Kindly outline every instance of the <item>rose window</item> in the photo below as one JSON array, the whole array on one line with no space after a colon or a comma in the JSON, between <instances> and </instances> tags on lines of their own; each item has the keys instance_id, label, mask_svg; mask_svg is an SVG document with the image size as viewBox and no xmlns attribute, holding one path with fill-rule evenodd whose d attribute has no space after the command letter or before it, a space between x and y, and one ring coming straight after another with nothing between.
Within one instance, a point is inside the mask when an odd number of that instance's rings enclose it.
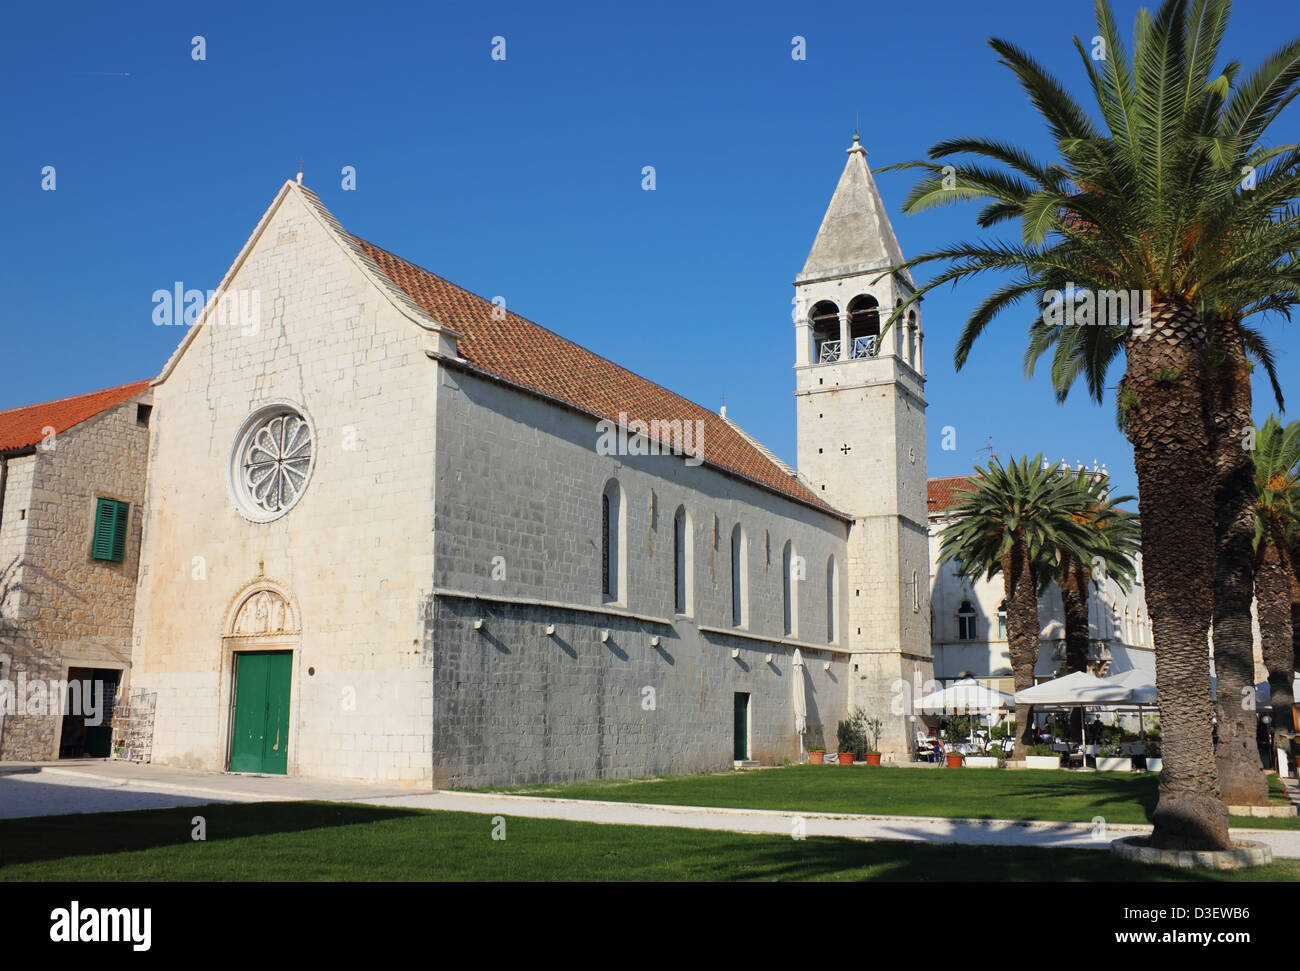
<instances>
[{"instance_id":1,"label":"rose window","mask_svg":"<svg viewBox=\"0 0 1300 971\"><path fill-rule=\"evenodd\" d=\"M248 418L236 439L230 472L232 490L243 515L255 521L267 522L283 515L300 499L311 476L315 455L315 437L309 421L295 409L285 406L273 406L259 410Z\"/></svg>"}]
</instances>

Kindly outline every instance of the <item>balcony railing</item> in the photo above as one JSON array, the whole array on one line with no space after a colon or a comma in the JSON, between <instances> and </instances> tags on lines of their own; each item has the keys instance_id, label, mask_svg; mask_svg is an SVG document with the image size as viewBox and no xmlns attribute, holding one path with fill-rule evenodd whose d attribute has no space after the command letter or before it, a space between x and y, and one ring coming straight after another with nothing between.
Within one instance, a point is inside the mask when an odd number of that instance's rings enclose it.
<instances>
[{"instance_id":1,"label":"balcony railing","mask_svg":"<svg viewBox=\"0 0 1300 971\"><path fill-rule=\"evenodd\" d=\"M852 342L851 354L852 358L865 358L874 356L876 347L877 335L869 335L869 336L854 338Z\"/></svg>"},{"instance_id":2,"label":"balcony railing","mask_svg":"<svg viewBox=\"0 0 1300 971\"><path fill-rule=\"evenodd\" d=\"M839 360L841 355L841 342L837 340L833 341L822 341L818 346L818 363L831 363Z\"/></svg>"}]
</instances>

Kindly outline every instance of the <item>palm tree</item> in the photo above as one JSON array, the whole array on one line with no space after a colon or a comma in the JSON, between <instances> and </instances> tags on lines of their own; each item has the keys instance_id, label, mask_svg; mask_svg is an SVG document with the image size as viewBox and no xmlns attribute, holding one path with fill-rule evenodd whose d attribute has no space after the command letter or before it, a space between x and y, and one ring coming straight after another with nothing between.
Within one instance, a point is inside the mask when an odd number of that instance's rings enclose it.
<instances>
[{"instance_id":1,"label":"palm tree","mask_svg":"<svg viewBox=\"0 0 1300 971\"><path fill-rule=\"evenodd\" d=\"M1207 646L1212 610L1214 531L1213 468L1205 399L1207 328L1200 305L1247 306L1281 289L1294 295L1300 274L1289 256L1300 243L1300 219L1292 205L1300 191L1300 150L1261 147L1272 120L1300 91L1300 39L1283 47L1242 82L1235 63L1213 74L1230 7L1229 0L1165 0L1156 15L1138 13L1134 58L1128 56L1107 0L1095 0L1105 57L1098 62L1074 39L1101 115L1101 127L1030 54L1003 39L989 41L1046 121L1061 159L1044 165L1018 147L983 138L952 139L932 147L929 161L908 164L929 171L904 202L908 212L966 200L986 200L977 222L984 228L1019 218L1022 241L955 245L916 257L890 271L939 260L949 265L891 312L888 327L934 287L990 271L1008 271L1014 277L983 300L966 323L954 356L960 370L977 338L998 314L1024 298L1037 299L1036 319L1052 325L1062 314L1084 344L1113 338L1111 326L1096 326L1098 298L1114 317L1100 322L1121 328L1126 367L1116 400L1135 453L1149 614L1155 635L1157 676L1162 699L1163 763L1153 842L1174 848L1228 848L1228 811L1221 799L1211 737L1211 708ZM992 159L1002 168L946 161L964 153ZM1081 307L1065 302L1077 289L1086 295ZM1137 309L1116 294L1139 293Z\"/></svg>"},{"instance_id":2,"label":"palm tree","mask_svg":"<svg viewBox=\"0 0 1300 971\"><path fill-rule=\"evenodd\" d=\"M1266 338L1245 320L1276 307L1286 313L1285 301L1274 295L1243 308L1201 308L1209 329L1208 424L1214 468L1215 557L1212 624L1215 666L1219 689L1217 765L1222 799L1233 805L1267 804L1270 796L1257 751L1255 713L1237 703L1255 685L1253 620L1255 503L1257 496L1252 455L1243 445L1251 425L1252 401L1251 374L1256 363L1265 369L1280 409L1284 404L1273 356ZM1109 366L1121 354L1124 328L1109 328L1088 343L1077 339L1079 327L1048 326L1040 321L1030 328L1030 344L1025 356L1025 374L1032 376L1041 357L1053 349L1051 375L1057 400L1064 403L1078 375L1086 375L1090 395L1100 404ZM1118 414L1123 429L1123 413Z\"/></svg>"},{"instance_id":3,"label":"palm tree","mask_svg":"<svg viewBox=\"0 0 1300 971\"><path fill-rule=\"evenodd\" d=\"M1295 729L1292 717L1293 694L1292 685L1295 670L1291 613L1291 583L1295 572L1290 553L1300 535L1300 422L1291 422L1284 427L1274 415L1269 417L1255 435L1255 480L1259 498L1256 507L1256 573L1255 588L1263 658L1267 668L1276 728L1289 732Z\"/></svg>"},{"instance_id":4,"label":"palm tree","mask_svg":"<svg viewBox=\"0 0 1300 971\"><path fill-rule=\"evenodd\" d=\"M1071 474L1076 490L1074 519L1086 527L1087 544L1083 558L1061 549L1055 553L1054 574L1062 599L1066 648L1066 669L1071 672L1086 670L1090 628L1088 620L1089 587L1110 575L1127 593L1135 576L1134 558L1140 548L1140 528L1137 516L1121 508L1121 504L1133 501L1133 496L1110 497L1107 477L1080 470Z\"/></svg>"},{"instance_id":5,"label":"palm tree","mask_svg":"<svg viewBox=\"0 0 1300 971\"><path fill-rule=\"evenodd\" d=\"M1046 564L1059 552L1090 562L1088 527L1076 517L1079 492L1072 475L1061 475L1061 467L1047 465L1041 455L1003 464L997 457L970 479L971 488L951 510L951 520L941 531L940 565L955 560L962 575L972 578L1002 576L1007 617L1008 645L1016 692L1033 686L1040 646L1038 594L1045 581ZM1014 757L1021 760L1031 737L1029 706L1016 704L1016 723L1019 728Z\"/></svg>"}]
</instances>

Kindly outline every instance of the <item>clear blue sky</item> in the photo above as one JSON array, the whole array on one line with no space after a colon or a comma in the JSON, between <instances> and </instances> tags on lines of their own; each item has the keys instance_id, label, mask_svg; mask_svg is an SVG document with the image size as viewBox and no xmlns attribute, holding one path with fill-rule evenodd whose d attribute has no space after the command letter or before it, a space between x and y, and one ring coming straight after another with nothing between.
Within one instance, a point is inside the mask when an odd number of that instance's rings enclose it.
<instances>
[{"instance_id":1,"label":"clear blue sky","mask_svg":"<svg viewBox=\"0 0 1300 971\"><path fill-rule=\"evenodd\" d=\"M0 99L4 368L0 409L155 375L179 339L178 329L153 326L151 295L161 287L215 287L277 189L305 156L306 181L349 229L480 294L506 297L509 307L711 408L725 399L731 416L788 460L794 457L792 289L844 161L857 112L872 168L919 156L935 141L962 133L997 136L1049 154L1042 126L984 40L1001 35L1031 50L1081 94L1082 77L1069 39L1096 33L1088 0L931 1L922 5L855 2L589 4L495 3L98 3L11 6L0 42ZM991 435L997 452L1107 462L1120 488L1133 489L1132 451L1113 425L1113 405L1054 404L1045 377L1026 383L1020 366L1028 313L1008 316L986 336L961 375L951 365L952 342L985 286L973 284L932 294L925 307L930 475L966 473ZM1250 66L1300 30L1295 0L1238 0L1225 51ZM905 217L898 210L912 176L888 172L878 179L906 255L977 235L971 207ZM1290 400L1300 402L1297 325L1270 323ZM1274 137L1293 139L1299 127L1294 106ZM657 167L657 191L641 191L643 165ZM344 165L356 166L357 191L340 189ZM957 451L939 449L942 428L957 429ZM56 166L57 190L40 190L44 165ZM1125 0L1115 7L1127 29L1139 4ZM806 37L807 61L789 56L794 35ZM506 61L489 57L495 34L506 37ZM205 37L206 61L191 59L192 36ZM1271 404L1257 385L1258 414Z\"/></svg>"}]
</instances>

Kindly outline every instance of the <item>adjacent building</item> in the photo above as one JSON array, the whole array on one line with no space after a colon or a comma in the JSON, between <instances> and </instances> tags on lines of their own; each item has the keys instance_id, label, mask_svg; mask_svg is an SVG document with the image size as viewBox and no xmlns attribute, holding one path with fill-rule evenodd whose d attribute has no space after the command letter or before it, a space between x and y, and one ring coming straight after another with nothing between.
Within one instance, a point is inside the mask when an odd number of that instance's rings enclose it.
<instances>
[{"instance_id":1,"label":"adjacent building","mask_svg":"<svg viewBox=\"0 0 1300 971\"><path fill-rule=\"evenodd\" d=\"M144 497L152 395L147 380L106 390L0 412L0 760L48 760L64 755L109 755L111 704L129 671L137 578L140 564L141 504ZM69 691L68 682L91 687Z\"/></svg>"}]
</instances>

